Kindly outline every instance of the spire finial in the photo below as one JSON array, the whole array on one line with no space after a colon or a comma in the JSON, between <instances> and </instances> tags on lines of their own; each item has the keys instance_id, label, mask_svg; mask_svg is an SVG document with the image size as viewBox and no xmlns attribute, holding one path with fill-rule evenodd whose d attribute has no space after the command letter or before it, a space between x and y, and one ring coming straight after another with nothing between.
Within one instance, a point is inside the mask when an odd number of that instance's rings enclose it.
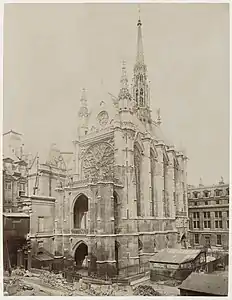
<instances>
[{"instance_id":1,"label":"spire finial","mask_svg":"<svg viewBox=\"0 0 232 300\"><path fill-rule=\"evenodd\" d=\"M84 87L81 92L81 96L80 103L81 101L81 106L87 106L86 91L86 90Z\"/></svg>"},{"instance_id":2,"label":"spire finial","mask_svg":"<svg viewBox=\"0 0 232 300\"><path fill-rule=\"evenodd\" d=\"M140 13L141 15L141 7L139 2L138 7L138 24L136 25L142 25L141 20Z\"/></svg>"},{"instance_id":3,"label":"spire finial","mask_svg":"<svg viewBox=\"0 0 232 300\"><path fill-rule=\"evenodd\" d=\"M131 99L131 98L128 85L128 81L126 67L126 63L124 59L122 62L122 72L120 82L120 86L119 99L124 99L126 98Z\"/></svg>"},{"instance_id":4,"label":"spire finial","mask_svg":"<svg viewBox=\"0 0 232 300\"><path fill-rule=\"evenodd\" d=\"M203 181L201 176L200 179L199 186L202 187L203 185Z\"/></svg>"},{"instance_id":5,"label":"spire finial","mask_svg":"<svg viewBox=\"0 0 232 300\"><path fill-rule=\"evenodd\" d=\"M224 179L222 175L219 182L219 184L224 184Z\"/></svg>"},{"instance_id":6,"label":"spire finial","mask_svg":"<svg viewBox=\"0 0 232 300\"><path fill-rule=\"evenodd\" d=\"M121 89L128 89L128 81L126 67L126 62L124 59L122 62L122 73L120 83L121 81Z\"/></svg>"},{"instance_id":7,"label":"spire finial","mask_svg":"<svg viewBox=\"0 0 232 300\"><path fill-rule=\"evenodd\" d=\"M86 116L88 115L87 100L86 94L86 90L84 87L81 92L80 104L79 115L80 116Z\"/></svg>"},{"instance_id":8,"label":"spire finial","mask_svg":"<svg viewBox=\"0 0 232 300\"><path fill-rule=\"evenodd\" d=\"M158 125L159 127L161 125L162 121L161 121L160 108L158 108L157 111L157 122L156 122Z\"/></svg>"}]
</instances>

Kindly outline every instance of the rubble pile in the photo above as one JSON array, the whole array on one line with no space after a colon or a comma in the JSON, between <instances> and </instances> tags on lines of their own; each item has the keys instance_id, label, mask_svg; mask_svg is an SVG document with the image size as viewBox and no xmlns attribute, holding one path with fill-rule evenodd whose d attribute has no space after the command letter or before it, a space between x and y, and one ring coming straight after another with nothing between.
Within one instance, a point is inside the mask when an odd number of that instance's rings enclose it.
<instances>
[{"instance_id":1,"label":"rubble pile","mask_svg":"<svg viewBox=\"0 0 232 300\"><path fill-rule=\"evenodd\" d=\"M7 295L12 296L10 295L15 295L23 291L33 291L34 289L31 285L23 283L21 279L16 277L10 277L8 278L4 278L4 291L5 295Z\"/></svg>"},{"instance_id":2,"label":"rubble pile","mask_svg":"<svg viewBox=\"0 0 232 300\"><path fill-rule=\"evenodd\" d=\"M107 282L96 278L95 280L86 277L76 282L69 282L60 274L54 273L49 271L43 270L43 272L33 272L26 271L22 269L16 269L12 271L12 276L4 278L4 290L6 295L20 295L24 296L41 295L42 291L43 294L50 293L49 289L56 290L61 292L63 296L78 296L82 295L99 296L117 296L126 295L128 296L133 295L132 287L123 285L116 283ZM39 289L39 286L44 287L44 290ZM35 278L27 278L29 277L37 277Z\"/></svg>"},{"instance_id":3,"label":"rubble pile","mask_svg":"<svg viewBox=\"0 0 232 300\"><path fill-rule=\"evenodd\" d=\"M25 272L25 270L24 269L16 268L17 269L13 269L11 274L12 278L14 276L20 276L18 277L23 276L24 276Z\"/></svg>"},{"instance_id":4,"label":"rubble pile","mask_svg":"<svg viewBox=\"0 0 232 300\"><path fill-rule=\"evenodd\" d=\"M65 291L68 293L72 292L74 288L72 283L66 282L68 281L64 278L63 278L62 274L56 274L48 271L44 271L44 273L41 273L39 276L42 284L44 284L50 286L51 288L55 288L55 287Z\"/></svg>"},{"instance_id":5,"label":"rubble pile","mask_svg":"<svg viewBox=\"0 0 232 300\"><path fill-rule=\"evenodd\" d=\"M111 285L99 285L91 284L90 287L87 292L88 292L89 295L98 296L114 296L115 294L115 292Z\"/></svg>"},{"instance_id":6,"label":"rubble pile","mask_svg":"<svg viewBox=\"0 0 232 300\"><path fill-rule=\"evenodd\" d=\"M20 291L20 280L18 278L14 278L8 277L9 278L4 278L3 282L4 286L4 292L5 292L9 295L14 295L19 289Z\"/></svg>"},{"instance_id":7,"label":"rubble pile","mask_svg":"<svg viewBox=\"0 0 232 300\"><path fill-rule=\"evenodd\" d=\"M17 277L15 278L20 277L39 277L39 275L37 274L31 273L30 271L23 269L19 268L15 268L17 269L12 270L11 277Z\"/></svg>"},{"instance_id":8,"label":"rubble pile","mask_svg":"<svg viewBox=\"0 0 232 300\"><path fill-rule=\"evenodd\" d=\"M83 282L83 280L81 279L79 280L78 289L80 291L82 291L89 295L94 296L109 296L132 295L132 292L130 287L128 286L120 286L117 284L116 283L112 284L96 284Z\"/></svg>"},{"instance_id":9,"label":"rubble pile","mask_svg":"<svg viewBox=\"0 0 232 300\"><path fill-rule=\"evenodd\" d=\"M160 296L160 293L154 290L151 286L147 285L140 285L134 289L133 294L139 296Z\"/></svg>"}]
</instances>

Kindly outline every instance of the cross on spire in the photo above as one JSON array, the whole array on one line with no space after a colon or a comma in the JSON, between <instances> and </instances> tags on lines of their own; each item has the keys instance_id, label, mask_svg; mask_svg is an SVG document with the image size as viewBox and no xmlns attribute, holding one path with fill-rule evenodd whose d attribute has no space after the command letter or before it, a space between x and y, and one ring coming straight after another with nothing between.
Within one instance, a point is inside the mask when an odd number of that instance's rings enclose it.
<instances>
[{"instance_id":1,"label":"cross on spire","mask_svg":"<svg viewBox=\"0 0 232 300\"><path fill-rule=\"evenodd\" d=\"M140 16L141 10L140 4L138 4L138 20L140 21L141 20Z\"/></svg>"}]
</instances>

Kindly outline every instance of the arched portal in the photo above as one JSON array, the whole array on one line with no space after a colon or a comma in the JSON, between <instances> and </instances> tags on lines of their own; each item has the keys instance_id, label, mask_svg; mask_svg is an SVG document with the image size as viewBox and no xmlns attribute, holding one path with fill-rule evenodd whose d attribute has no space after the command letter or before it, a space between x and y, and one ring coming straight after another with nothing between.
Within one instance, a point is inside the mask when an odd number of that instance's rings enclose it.
<instances>
[{"instance_id":1,"label":"arched portal","mask_svg":"<svg viewBox=\"0 0 232 300\"><path fill-rule=\"evenodd\" d=\"M186 236L184 233L181 238L181 245L183 248L187 248L186 240Z\"/></svg>"},{"instance_id":2,"label":"arched portal","mask_svg":"<svg viewBox=\"0 0 232 300\"><path fill-rule=\"evenodd\" d=\"M88 199L85 195L81 194L76 200L73 210L74 224L74 228L85 229L87 228L87 217L86 215L88 211Z\"/></svg>"},{"instance_id":3,"label":"arched portal","mask_svg":"<svg viewBox=\"0 0 232 300\"><path fill-rule=\"evenodd\" d=\"M83 263L85 259L85 258L88 254L88 249L87 245L83 242L82 241L76 249L74 257L76 264L76 266L80 268L83 267Z\"/></svg>"}]
</instances>

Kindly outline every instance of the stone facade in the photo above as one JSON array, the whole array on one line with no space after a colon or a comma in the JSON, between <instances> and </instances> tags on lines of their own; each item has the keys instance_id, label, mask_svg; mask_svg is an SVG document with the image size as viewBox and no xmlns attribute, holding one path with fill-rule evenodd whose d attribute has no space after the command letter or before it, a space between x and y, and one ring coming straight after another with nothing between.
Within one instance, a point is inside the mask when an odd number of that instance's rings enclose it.
<instances>
[{"instance_id":1,"label":"stone facade","mask_svg":"<svg viewBox=\"0 0 232 300\"><path fill-rule=\"evenodd\" d=\"M25 194L27 189L27 161L23 153L23 148L22 135L18 133L11 130L3 135L3 212L17 212L18 210L17 206L21 195Z\"/></svg>"},{"instance_id":2,"label":"stone facade","mask_svg":"<svg viewBox=\"0 0 232 300\"><path fill-rule=\"evenodd\" d=\"M187 159L185 155L166 143L162 135L159 115L157 121L152 120L150 106L150 92L142 46L141 20L138 20L138 33L137 56L134 68L132 92L129 91L125 63L122 69L121 86L118 97L112 97L107 101L102 100L93 113L89 113L86 91L84 89L80 100L79 121L76 139L73 143L73 154L65 155L58 151L55 146L51 149L50 158L45 164L38 164L29 172L29 194L35 194L29 199L30 205L23 208L31 207L31 236L35 243L41 240L47 251L63 254L67 253L73 256L77 264L81 264L87 255L90 269L99 273L118 274L124 276L141 271L155 251L167 247L181 247L181 242L188 237L188 211L186 169ZM44 232L36 231L36 227L42 216L48 221L44 223Z\"/></svg>"},{"instance_id":3,"label":"stone facade","mask_svg":"<svg viewBox=\"0 0 232 300\"><path fill-rule=\"evenodd\" d=\"M197 187L189 186L188 191L189 212L190 224L190 242L193 247L200 247L204 246L219 249L223 249L228 250L229 244L229 185L224 183L222 179L218 185L206 186L201 184Z\"/></svg>"}]
</instances>

